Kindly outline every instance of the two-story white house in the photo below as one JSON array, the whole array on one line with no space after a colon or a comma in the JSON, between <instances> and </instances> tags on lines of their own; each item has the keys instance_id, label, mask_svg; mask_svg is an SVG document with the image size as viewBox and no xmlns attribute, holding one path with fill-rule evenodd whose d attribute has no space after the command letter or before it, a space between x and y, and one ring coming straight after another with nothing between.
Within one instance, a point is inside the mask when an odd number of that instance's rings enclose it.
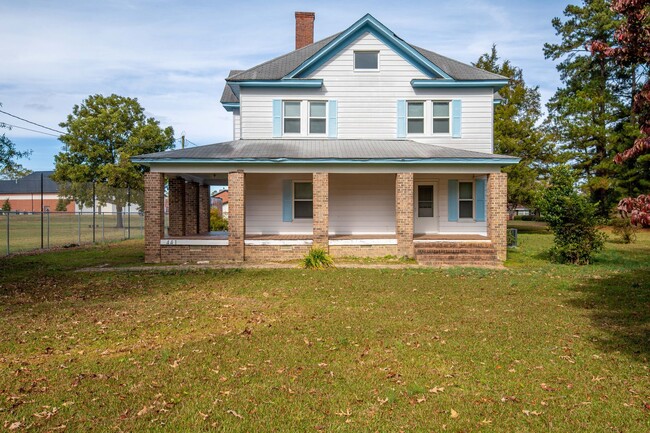
<instances>
[{"instance_id":1,"label":"two-story white house","mask_svg":"<svg viewBox=\"0 0 650 433\"><path fill-rule=\"evenodd\" d=\"M496 91L507 84L507 79L407 43L369 14L341 32L313 43L314 13L296 12L296 50L243 71L231 71L220 102L233 116L233 141L139 156L133 160L151 167L145 178L146 262L285 260L303 257L313 244L328 248L332 256L409 256L430 264L495 264L506 259L507 179L501 168L518 162L517 158L493 154L493 109L500 99ZM209 189L212 184L229 187L229 233L209 233ZM163 199L165 178L169 183L169 226L164 231Z\"/></svg>"}]
</instances>

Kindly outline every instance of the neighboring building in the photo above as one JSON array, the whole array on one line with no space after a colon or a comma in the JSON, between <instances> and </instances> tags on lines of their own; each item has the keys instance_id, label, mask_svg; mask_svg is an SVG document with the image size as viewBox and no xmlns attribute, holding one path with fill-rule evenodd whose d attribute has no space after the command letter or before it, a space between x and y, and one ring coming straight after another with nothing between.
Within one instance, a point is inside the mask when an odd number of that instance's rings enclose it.
<instances>
[{"instance_id":1,"label":"neighboring building","mask_svg":"<svg viewBox=\"0 0 650 433\"><path fill-rule=\"evenodd\" d=\"M59 185L49 177L54 173L51 171L36 171L22 178L15 180L0 180L0 207L8 198L10 203L12 212L35 212L48 211L55 212L59 199ZM66 205L66 212L74 212L75 208L74 201ZM41 173L43 178L42 186L43 198L41 203Z\"/></svg>"},{"instance_id":2,"label":"neighboring building","mask_svg":"<svg viewBox=\"0 0 650 433\"><path fill-rule=\"evenodd\" d=\"M296 12L296 50L244 71L230 71L221 101L225 109L233 114L233 141L139 156L132 159L151 168L145 179L145 261L151 262L287 260L304 256L312 245L324 246L335 256L409 256L428 264L496 264L506 259L507 178L500 168L519 162L517 158L493 154L493 106L501 100L496 91L508 83L508 78L467 65L405 42L369 14L341 32L313 44L314 13ZM228 236L210 236L208 220L211 186L227 186L230 202ZM169 236L163 238L164 177L169 179Z\"/></svg>"},{"instance_id":3,"label":"neighboring building","mask_svg":"<svg viewBox=\"0 0 650 433\"><path fill-rule=\"evenodd\" d=\"M212 202L212 206L217 208L220 212L223 217L227 219L228 217L228 209L229 205L228 196L228 190L222 190L212 195L213 200Z\"/></svg>"}]
</instances>

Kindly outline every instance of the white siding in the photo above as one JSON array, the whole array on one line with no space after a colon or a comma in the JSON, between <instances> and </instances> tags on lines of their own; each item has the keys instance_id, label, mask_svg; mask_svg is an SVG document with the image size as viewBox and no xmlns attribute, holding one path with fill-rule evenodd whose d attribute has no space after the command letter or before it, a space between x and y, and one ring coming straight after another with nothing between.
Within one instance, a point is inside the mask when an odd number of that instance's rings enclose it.
<instances>
[{"instance_id":1,"label":"white siding","mask_svg":"<svg viewBox=\"0 0 650 433\"><path fill-rule=\"evenodd\" d=\"M449 136L412 136L407 138L426 143L485 152L492 152L492 89L414 89L410 83L412 79L428 78L408 62L370 34L365 34L327 62L309 77L324 79L323 89L281 89L241 88L241 139L272 138L272 99L338 99L338 139L396 139L396 107L398 99L417 100L441 100L462 99L462 138L453 139ZM379 71L353 71L353 54L354 50L379 50ZM303 121L302 131L306 131L307 123Z\"/></svg>"},{"instance_id":2,"label":"white siding","mask_svg":"<svg viewBox=\"0 0 650 433\"><path fill-rule=\"evenodd\" d=\"M469 175L415 175L414 182L429 182L437 181L438 187L437 189L438 197L434 199L438 207L437 211L438 215L438 232L452 234L474 234L487 235L487 222L464 221L452 222L448 221L448 179L456 179L460 181L473 181L475 176ZM414 208L417 213L417 204L415 204Z\"/></svg>"},{"instance_id":3,"label":"white siding","mask_svg":"<svg viewBox=\"0 0 650 433\"><path fill-rule=\"evenodd\" d=\"M329 180L329 234L395 234L395 174L364 175L331 174Z\"/></svg>"},{"instance_id":4,"label":"white siding","mask_svg":"<svg viewBox=\"0 0 650 433\"><path fill-rule=\"evenodd\" d=\"M312 174L263 174L247 173L245 177L245 214L246 234L301 234L312 235L313 219L295 219L291 222L282 222L282 180L287 179L312 181Z\"/></svg>"},{"instance_id":5,"label":"white siding","mask_svg":"<svg viewBox=\"0 0 650 433\"><path fill-rule=\"evenodd\" d=\"M239 109L235 109L234 111L233 109L233 140L239 140L241 137L241 120L240 111Z\"/></svg>"}]
</instances>

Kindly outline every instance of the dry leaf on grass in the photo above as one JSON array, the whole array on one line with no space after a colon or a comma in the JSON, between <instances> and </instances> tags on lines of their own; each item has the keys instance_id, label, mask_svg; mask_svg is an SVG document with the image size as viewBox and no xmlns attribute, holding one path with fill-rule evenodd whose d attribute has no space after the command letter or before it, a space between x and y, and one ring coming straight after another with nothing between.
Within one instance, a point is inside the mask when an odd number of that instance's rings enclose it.
<instances>
[{"instance_id":1,"label":"dry leaf on grass","mask_svg":"<svg viewBox=\"0 0 650 433\"><path fill-rule=\"evenodd\" d=\"M236 417L236 418L243 419L244 417L236 412L237 411L231 410L227 410L227 413L232 415Z\"/></svg>"},{"instance_id":2,"label":"dry leaf on grass","mask_svg":"<svg viewBox=\"0 0 650 433\"><path fill-rule=\"evenodd\" d=\"M453 409L452 410L451 408L450 413L451 418L457 418L459 417L459 413Z\"/></svg>"}]
</instances>

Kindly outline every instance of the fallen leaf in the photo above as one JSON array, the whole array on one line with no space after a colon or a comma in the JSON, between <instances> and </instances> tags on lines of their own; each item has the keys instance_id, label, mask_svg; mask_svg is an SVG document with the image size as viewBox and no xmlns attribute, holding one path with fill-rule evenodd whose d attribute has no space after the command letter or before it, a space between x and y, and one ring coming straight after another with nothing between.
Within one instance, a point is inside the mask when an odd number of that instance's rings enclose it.
<instances>
[{"instance_id":1,"label":"fallen leaf","mask_svg":"<svg viewBox=\"0 0 650 433\"><path fill-rule=\"evenodd\" d=\"M244 417L236 412L237 411L231 410L227 410L227 414L228 413L236 417L236 418L243 419Z\"/></svg>"},{"instance_id":2,"label":"fallen leaf","mask_svg":"<svg viewBox=\"0 0 650 433\"><path fill-rule=\"evenodd\" d=\"M537 416L541 415L542 412L535 411L523 410L522 411L526 416L530 416L532 415Z\"/></svg>"},{"instance_id":3,"label":"fallen leaf","mask_svg":"<svg viewBox=\"0 0 650 433\"><path fill-rule=\"evenodd\" d=\"M149 408L145 405L137 414L137 416L142 416L146 414L149 410Z\"/></svg>"},{"instance_id":4,"label":"fallen leaf","mask_svg":"<svg viewBox=\"0 0 650 433\"><path fill-rule=\"evenodd\" d=\"M458 418L459 416L458 412L456 412L453 408L452 410L451 408L450 413L451 418Z\"/></svg>"},{"instance_id":5,"label":"fallen leaf","mask_svg":"<svg viewBox=\"0 0 650 433\"><path fill-rule=\"evenodd\" d=\"M9 426L8 430L13 430L17 429L22 426L22 423L20 421L16 421Z\"/></svg>"},{"instance_id":6,"label":"fallen leaf","mask_svg":"<svg viewBox=\"0 0 650 433\"><path fill-rule=\"evenodd\" d=\"M428 390L429 393L434 393L436 394L444 391L444 387L434 387Z\"/></svg>"}]
</instances>

